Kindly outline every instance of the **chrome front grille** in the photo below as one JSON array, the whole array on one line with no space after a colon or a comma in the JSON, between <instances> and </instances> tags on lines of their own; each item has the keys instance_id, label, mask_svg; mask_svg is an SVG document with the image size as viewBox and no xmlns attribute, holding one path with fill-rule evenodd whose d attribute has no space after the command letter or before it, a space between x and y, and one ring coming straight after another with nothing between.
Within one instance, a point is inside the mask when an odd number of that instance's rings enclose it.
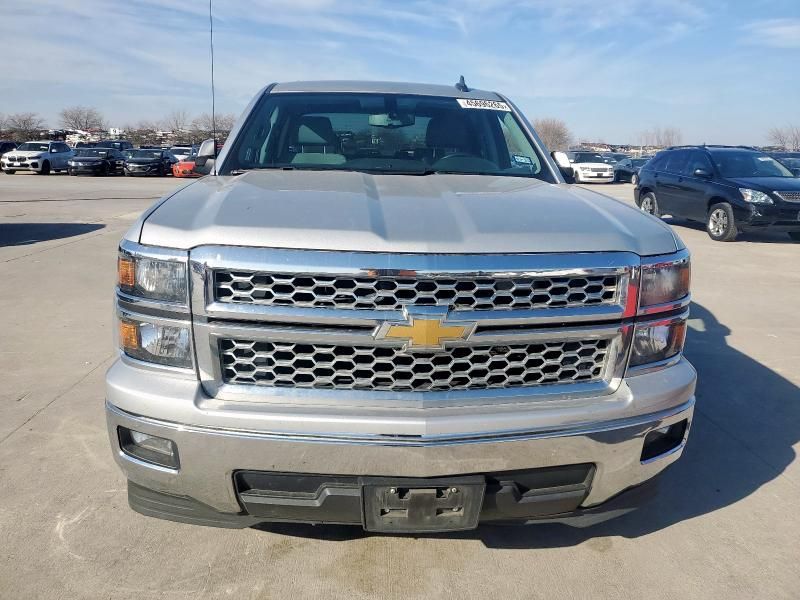
<instances>
[{"instance_id":1,"label":"chrome front grille","mask_svg":"<svg viewBox=\"0 0 800 600\"><path fill-rule=\"evenodd\" d=\"M618 279L617 275L600 275L541 277L467 277L373 276L360 277L335 275L319 275L229 270L214 270L214 295L217 302L274 306L371 310L397 310L409 305L422 306L428 305L449 306L456 310L505 310L577 307L615 303L617 299Z\"/></svg>"},{"instance_id":2,"label":"chrome front grille","mask_svg":"<svg viewBox=\"0 0 800 600\"><path fill-rule=\"evenodd\" d=\"M782 199L787 202L800 202L800 191L777 191L773 192Z\"/></svg>"},{"instance_id":3,"label":"chrome front grille","mask_svg":"<svg viewBox=\"0 0 800 600\"><path fill-rule=\"evenodd\" d=\"M404 392L496 389L596 381L602 378L611 343L608 339L542 342L524 344L459 346L433 352L407 352L398 347L261 341L223 338L219 340L219 353L224 382L274 387Z\"/></svg>"},{"instance_id":4,"label":"chrome front grille","mask_svg":"<svg viewBox=\"0 0 800 600\"><path fill-rule=\"evenodd\" d=\"M472 255L400 254L206 246L190 251L193 326L198 369L206 393L215 399L274 403L335 404L383 407L478 405L517 397L572 398L609 393L618 387L624 372L632 327L625 320L630 314L640 258L625 252L553 254ZM438 338L413 330L422 337L412 343L401 334L418 321L437 321L443 330L461 326L466 335Z\"/></svg>"}]
</instances>

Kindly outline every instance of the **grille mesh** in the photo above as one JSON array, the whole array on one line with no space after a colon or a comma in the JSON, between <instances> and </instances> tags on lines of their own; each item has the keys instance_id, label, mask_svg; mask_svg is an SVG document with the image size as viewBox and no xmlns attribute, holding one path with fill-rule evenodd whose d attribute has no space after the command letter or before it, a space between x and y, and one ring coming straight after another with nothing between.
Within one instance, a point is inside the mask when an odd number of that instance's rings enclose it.
<instances>
[{"instance_id":1,"label":"grille mesh","mask_svg":"<svg viewBox=\"0 0 800 600\"><path fill-rule=\"evenodd\" d=\"M617 297L618 279L616 275L558 277L510 278L471 277L467 278L441 278L353 277L217 270L214 275L215 298L218 302L298 307L376 310L396 310L408 305L432 305L449 306L457 310L499 310L574 307L614 303Z\"/></svg>"},{"instance_id":2,"label":"grille mesh","mask_svg":"<svg viewBox=\"0 0 800 600\"><path fill-rule=\"evenodd\" d=\"M461 346L434 352L407 352L395 347L327 345L220 339L219 349L223 378L226 383L259 385L277 387L386 391L432 391L504 388L600 380L608 353L609 340L594 340L485 346Z\"/></svg>"},{"instance_id":3,"label":"grille mesh","mask_svg":"<svg viewBox=\"0 0 800 600\"><path fill-rule=\"evenodd\" d=\"M800 191L782 191L778 192L775 192L779 197L788 202L800 202Z\"/></svg>"}]
</instances>

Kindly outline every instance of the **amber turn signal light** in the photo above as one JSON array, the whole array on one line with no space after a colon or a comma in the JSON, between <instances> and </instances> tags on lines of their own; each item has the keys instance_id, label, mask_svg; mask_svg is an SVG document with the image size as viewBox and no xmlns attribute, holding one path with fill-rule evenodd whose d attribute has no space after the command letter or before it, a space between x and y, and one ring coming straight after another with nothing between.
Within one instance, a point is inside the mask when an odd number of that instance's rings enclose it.
<instances>
[{"instance_id":1,"label":"amber turn signal light","mask_svg":"<svg viewBox=\"0 0 800 600\"><path fill-rule=\"evenodd\" d=\"M133 288L135 285L135 265L133 259L122 257L118 257L118 282L121 288Z\"/></svg>"},{"instance_id":2,"label":"amber turn signal light","mask_svg":"<svg viewBox=\"0 0 800 600\"><path fill-rule=\"evenodd\" d=\"M139 349L139 340L138 329L136 325L130 322L120 321L119 326L119 334L120 344L123 349Z\"/></svg>"}]
</instances>

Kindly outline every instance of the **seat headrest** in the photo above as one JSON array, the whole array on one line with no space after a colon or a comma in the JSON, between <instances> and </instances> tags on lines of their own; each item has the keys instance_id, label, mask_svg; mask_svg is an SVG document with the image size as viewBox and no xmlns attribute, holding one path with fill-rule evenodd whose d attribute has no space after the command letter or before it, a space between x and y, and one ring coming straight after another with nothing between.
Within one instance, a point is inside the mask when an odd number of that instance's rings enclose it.
<instances>
[{"instance_id":1,"label":"seat headrest","mask_svg":"<svg viewBox=\"0 0 800 600\"><path fill-rule=\"evenodd\" d=\"M299 119L298 136L297 144L304 145L337 145L337 140L330 119L326 117L316 116L304 116Z\"/></svg>"},{"instance_id":2,"label":"seat headrest","mask_svg":"<svg viewBox=\"0 0 800 600\"><path fill-rule=\"evenodd\" d=\"M467 129L467 121L453 112L448 113L431 118L428 124L426 132L426 145L431 148L443 148L465 150L469 150L473 145L473 139L471 138Z\"/></svg>"}]
</instances>

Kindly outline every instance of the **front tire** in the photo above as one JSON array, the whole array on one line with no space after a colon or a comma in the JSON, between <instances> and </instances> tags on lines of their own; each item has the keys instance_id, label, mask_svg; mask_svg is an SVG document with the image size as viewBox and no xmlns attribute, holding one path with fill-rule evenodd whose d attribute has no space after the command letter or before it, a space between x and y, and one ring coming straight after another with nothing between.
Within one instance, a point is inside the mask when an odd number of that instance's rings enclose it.
<instances>
[{"instance_id":1,"label":"front tire","mask_svg":"<svg viewBox=\"0 0 800 600\"><path fill-rule=\"evenodd\" d=\"M9 175L14 175L16 171L12 169L8 170L4 170L4 174L5 173Z\"/></svg>"},{"instance_id":2,"label":"front tire","mask_svg":"<svg viewBox=\"0 0 800 600\"><path fill-rule=\"evenodd\" d=\"M42 175L49 175L51 171L51 169L49 161L44 161L41 168L40 173Z\"/></svg>"},{"instance_id":3,"label":"front tire","mask_svg":"<svg viewBox=\"0 0 800 600\"><path fill-rule=\"evenodd\" d=\"M630 182L635 186L638 185L639 179L638 180L638 175L634 173L631 176Z\"/></svg>"},{"instance_id":4,"label":"front tire","mask_svg":"<svg viewBox=\"0 0 800 600\"><path fill-rule=\"evenodd\" d=\"M640 198L639 204L639 208L644 212L652 215L656 217L660 217L660 213L658 204L656 196L653 192L648 192Z\"/></svg>"},{"instance_id":5,"label":"front tire","mask_svg":"<svg viewBox=\"0 0 800 600\"><path fill-rule=\"evenodd\" d=\"M76 176L77 174L74 169L69 169L68 171L68 175L71 176Z\"/></svg>"},{"instance_id":6,"label":"front tire","mask_svg":"<svg viewBox=\"0 0 800 600\"><path fill-rule=\"evenodd\" d=\"M795 231L793 232L788 232L789 237L794 241L796 242L800 242L800 231Z\"/></svg>"},{"instance_id":7,"label":"front tire","mask_svg":"<svg viewBox=\"0 0 800 600\"><path fill-rule=\"evenodd\" d=\"M709 236L713 241L728 242L735 240L738 234L738 229L736 225L735 218L731 205L727 203L719 203L710 207L708 214L706 230Z\"/></svg>"}]
</instances>

